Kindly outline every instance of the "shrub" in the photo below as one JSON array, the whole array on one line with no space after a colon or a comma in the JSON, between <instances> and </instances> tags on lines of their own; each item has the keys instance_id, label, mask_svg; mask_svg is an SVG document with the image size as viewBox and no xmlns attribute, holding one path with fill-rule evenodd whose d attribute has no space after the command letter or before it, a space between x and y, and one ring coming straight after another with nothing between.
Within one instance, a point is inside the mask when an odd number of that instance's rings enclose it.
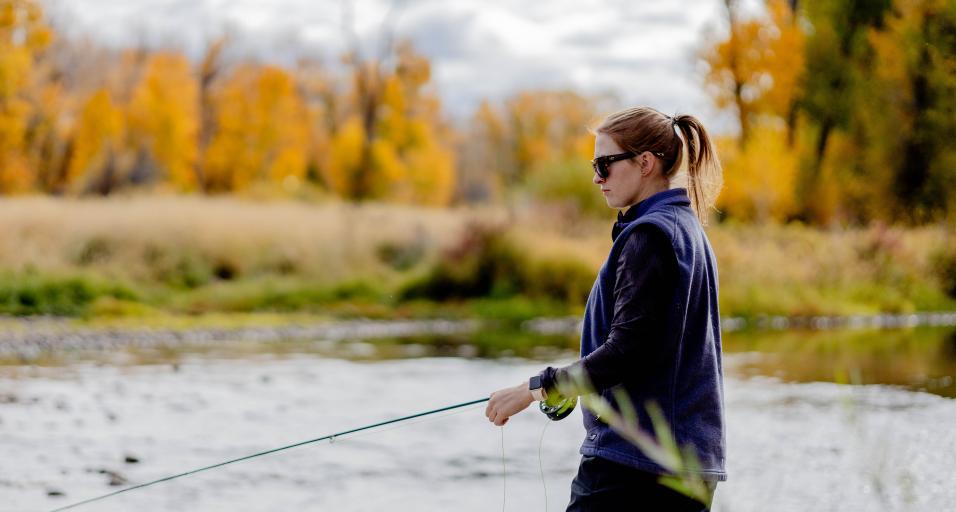
<instances>
[{"instance_id":1,"label":"shrub","mask_svg":"<svg viewBox=\"0 0 956 512\"><path fill-rule=\"evenodd\" d=\"M563 161L554 161L543 164L532 173L528 181L528 189L537 202L559 205L566 218L577 218L583 216L602 217L607 215L608 207L604 198L592 181L593 175L590 164L586 159L575 158Z\"/></svg>"},{"instance_id":2,"label":"shrub","mask_svg":"<svg viewBox=\"0 0 956 512\"><path fill-rule=\"evenodd\" d=\"M376 248L376 254L379 260L388 265L395 270L402 271L409 270L420 262L423 258L425 254L425 240L421 237L405 242L386 241L379 244Z\"/></svg>"},{"instance_id":3,"label":"shrub","mask_svg":"<svg viewBox=\"0 0 956 512\"><path fill-rule=\"evenodd\" d=\"M432 269L422 278L407 285L400 294L404 298L426 298L436 300L475 298L483 297L504 298L520 295L575 303L582 302L591 286L594 276L591 270L583 263L575 260L552 257L541 259L532 257L511 238L500 225L487 225L473 224L467 228L462 239L442 255Z\"/></svg>"},{"instance_id":4,"label":"shrub","mask_svg":"<svg viewBox=\"0 0 956 512\"><path fill-rule=\"evenodd\" d=\"M209 283L215 273L221 273L212 267L206 259L192 251L174 251L155 245L148 245L143 252L143 258L153 277L158 282L175 287L191 289Z\"/></svg>"},{"instance_id":5,"label":"shrub","mask_svg":"<svg viewBox=\"0 0 956 512\"><path fill-rule=\"evenodd\" d=\"M944 292L951 298L956 299L956 245L947 250L941 250L934 256L936 270L940 281L940 285Z\"/></svg>"},{"instance_id":6,"label":"shrub","mask_svg":"<svg viewBox=\"0 0 956 512\"><path fill-rule=\"evenodd\" d=\"M525 290L529 295L546 297L572 304L583 304L586 300L596 276L596 271L580 261L570 259L548 258L532 262L524 271Z\"/></svg>"},{"instance_id":7,"label":"shrub","mask_svg":"<svg viewBox=\"0 0 956 512\"><path fill-rule=\"evenodd\" d=\"M446 250L425 277L407 285L400 295L404 298L426 298L441 300L490 296L493 290L502 297L513 294L517 287L513 281L521 256L515 252L515 248L506 242L501 228L493 225L471 224L464 231L464 235L457 244Z\"/></svg>"},{"instance_id":8,"label":"shrub","mask_svg":"<svg viewBox=\"0 0 956 512\"><path fill-rule=\"evenodd\" d=\"M95 281L85 277L40 277L32 275L20 276L8 276L0 280L0 312L15 315L35 315L39 314L71 316L85 314L90 306L98 297L109 297L124 300L136 300L136 294L123 286Z\"/></svg>"}]
</instances>

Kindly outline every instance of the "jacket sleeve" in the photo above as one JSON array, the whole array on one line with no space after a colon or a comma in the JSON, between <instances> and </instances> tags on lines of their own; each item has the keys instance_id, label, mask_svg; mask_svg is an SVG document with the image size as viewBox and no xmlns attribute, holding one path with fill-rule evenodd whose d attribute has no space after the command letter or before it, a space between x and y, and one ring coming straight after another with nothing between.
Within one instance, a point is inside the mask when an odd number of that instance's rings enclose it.
<instances>
[{"instance_id":1,"label":"jacket sleeve","mask_svg":"<svg viewBox=\"0 0 956 512\"><path fill-rule=\"evenodd\" d=\"M550 367L541 372L542 383L546 390L553 390L557 382L568 382L570 372L583 370L594 390L599 392L643 376L660 361L666 353L666 339L664 328L668 306L672 301L677 282L677 264L671 243L659 229L650 225L641 225L631 232L618 258L614 294L615 302L612 322L608 336L604 343L589 355L566 367L557 369Z\"/></svg>"}]
</instances>

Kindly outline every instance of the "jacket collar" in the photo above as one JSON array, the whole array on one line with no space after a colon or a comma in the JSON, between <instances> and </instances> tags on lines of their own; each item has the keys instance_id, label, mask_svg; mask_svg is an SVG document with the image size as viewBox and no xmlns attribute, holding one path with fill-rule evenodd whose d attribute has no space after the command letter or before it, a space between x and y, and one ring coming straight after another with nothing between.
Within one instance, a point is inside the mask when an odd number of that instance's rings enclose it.
<instances>
[{"instance_id":1,"label":"jacket collar","mask_svg":"<svg viewBox=\"0 0 956 512\"><path fill-rule=\"evenodd\" d=\"M653 195L633 205L625 212L618 212L617 220L612 228L612 240L615 240L620 233L630 223L639 218L648 212L654 207L667 205L690 206L690 201L685 188L674 188Z\"/></svg>"}]
</instances>

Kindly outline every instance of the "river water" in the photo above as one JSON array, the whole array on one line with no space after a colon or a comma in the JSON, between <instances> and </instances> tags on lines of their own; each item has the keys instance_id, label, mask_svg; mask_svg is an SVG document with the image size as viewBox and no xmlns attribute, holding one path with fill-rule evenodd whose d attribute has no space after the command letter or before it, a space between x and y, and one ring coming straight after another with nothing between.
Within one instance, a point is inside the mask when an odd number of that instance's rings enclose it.
<instances>
[{"instance_id":1,"label":"river water","mask_svg":"<svg viewBox=\"0 0 956 512\"><path fill-rule=\"evenodd\" d=\"M46 510L211 463L392 418L484 397L494 389L521 382L544 365L571 361L569 352L545 361L511 358L430 357L419 345L409 345L403 357L380 359L375 344L304 342L293 344L232 344L171 352L142 349L75 356L42 366L7 364L0 367L0 511ZM807 350L750 338L728 339L726 390L729 480L718 487L714 511L935 511L956 509L956 408L938 351L950 342L951 333L931 335L928 352L921 360L906 340L901 369L876 372L872 357L856 354L860 364L849 371L834 369L833 360L848 356L825 341L806 339ZM496 511L564 510L578 459L577 448L583 436L579 413L555 423L531 408L500 429L488 423L479 406L297 448L126 493L75 510L125 511L177 510ZM880 351L895 343L873 343Z\"/></svg>"}]
</instances>

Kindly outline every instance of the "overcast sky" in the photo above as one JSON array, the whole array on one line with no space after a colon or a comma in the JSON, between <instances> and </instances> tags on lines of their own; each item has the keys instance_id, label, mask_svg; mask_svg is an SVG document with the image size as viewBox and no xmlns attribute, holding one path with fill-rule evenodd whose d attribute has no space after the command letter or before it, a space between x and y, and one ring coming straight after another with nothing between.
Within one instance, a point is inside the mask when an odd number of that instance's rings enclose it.
<instances>
[{"instance_id":1,"label":"overcast sky","mask_svg":"<svg viewBox=\"0 0 956 512\"><path fill-rule=\"evenodd\" d=\"M413 40L417 49L432 59L434 79L448 112L458 118L469 114L482 98L500 99L521 88L570 88L585 93L614 93L620 100L616 108L645 103L667 113L682 112L698 115L717 132L729 129L728 116L717 116L704 93L694 55L706 26L723 31L720 0L648 1L622 0L552 0L541 2L510 0L353 0L353 28L369 48L376 46L387 11L392 7L395 33ZM42 0L58 29L72 36L88 36L111 47L135 44L178 47L195 57L211 39L228 30L237 36L236 50L266 59L290 62L304 51L332 62L345 46L341 0Z\"/></svg>"}]
</instances>

